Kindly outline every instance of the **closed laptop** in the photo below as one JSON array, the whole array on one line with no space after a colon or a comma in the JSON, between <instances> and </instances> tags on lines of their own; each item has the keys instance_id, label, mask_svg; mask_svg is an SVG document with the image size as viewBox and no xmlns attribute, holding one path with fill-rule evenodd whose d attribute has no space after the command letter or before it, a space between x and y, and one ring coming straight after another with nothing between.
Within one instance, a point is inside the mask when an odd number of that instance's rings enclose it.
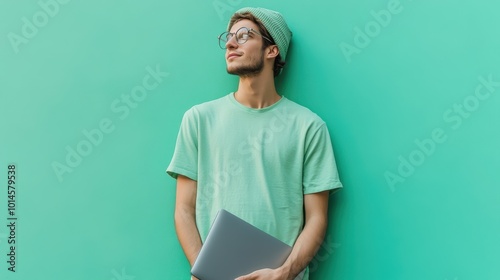
<instances>
[{"instance_id":1,"label":"closed laptop","mask_svg":"<svg viewBox=\"0 0 500 280\"><path fill-rule=\"evenodd\" d=\"M238 277L263 268L277 268L283 264L291 252L292 247L270 235L223 209L221 209L218 213L211 227L208 235L192 268L191 273L200 280L233 280ZM295 279L302 279L303 271L302 273Z\"/></svg>"}]
</instances>

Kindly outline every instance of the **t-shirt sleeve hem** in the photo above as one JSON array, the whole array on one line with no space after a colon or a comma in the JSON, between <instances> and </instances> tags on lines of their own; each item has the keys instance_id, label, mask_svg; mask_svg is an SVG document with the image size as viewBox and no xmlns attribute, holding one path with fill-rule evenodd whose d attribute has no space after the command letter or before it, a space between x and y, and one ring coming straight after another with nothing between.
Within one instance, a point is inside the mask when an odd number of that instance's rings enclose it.
<instances>
[{"instance_id":1,"label":"t-shirt sleeve hem","mask_svg":"<svg viewBox=\"0 0 500 280\"><path fill-rule=\"evenodd\" d=\"M172 178L177 179L178 175L182 175L187 177L191 179L196 181L197 179L197 175L196 173L189 170L177 167L169 167L166 171L166 173L172 177Z\"/></svg>"},{"instance_id":2,"label":"t-shirt sleeve hem","mask_svg":"<svg viewBox=\"0 0 500 280\"><path fill-rule=\"evenodd\" d=\"M336 193L339 190L344 187L340 181L336 181L338 182L334 182L328 185L317 186L315 187L310 187L305 190L304 191L304 195L316 193L324 191L330 191L330 194Z\"/></svg>"}]
</instances>

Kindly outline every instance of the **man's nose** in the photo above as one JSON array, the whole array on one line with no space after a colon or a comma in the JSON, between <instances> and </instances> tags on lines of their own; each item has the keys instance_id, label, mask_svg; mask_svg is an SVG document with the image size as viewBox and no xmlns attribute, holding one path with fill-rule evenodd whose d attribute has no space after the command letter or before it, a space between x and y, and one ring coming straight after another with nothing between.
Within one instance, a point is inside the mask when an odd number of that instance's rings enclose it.
<instances>
[{"instance_id":1,"label":"man's nose","mask_svg":"<svg viewBox=\"0 0 500 280\"><path fill-rule=\"evenodd\" d=\"M236 40L236 36L232 36L226 43L226 48L228 49L232 49L237 48L238 45Z\"/></svg>"}]
</instances>

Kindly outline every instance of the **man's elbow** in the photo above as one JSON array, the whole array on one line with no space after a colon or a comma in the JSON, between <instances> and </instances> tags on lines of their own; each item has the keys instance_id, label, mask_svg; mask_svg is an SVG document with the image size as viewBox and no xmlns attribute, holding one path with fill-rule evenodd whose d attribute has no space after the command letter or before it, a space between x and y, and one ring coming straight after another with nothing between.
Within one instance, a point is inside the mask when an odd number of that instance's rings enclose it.
<instances>
[{"instance_id":1,"label":"man's elbow","mask_svg":"<svg viewBox=\"0 0 500 280\"><path fill-rule=\"evenodd\" d=\"M187 221L188 220L194 220L195 218L195 211L196 211L194 207L192 207L184 205L176 205L174 212L174 220L176 224Z\"/></svg>"}]
</instances>

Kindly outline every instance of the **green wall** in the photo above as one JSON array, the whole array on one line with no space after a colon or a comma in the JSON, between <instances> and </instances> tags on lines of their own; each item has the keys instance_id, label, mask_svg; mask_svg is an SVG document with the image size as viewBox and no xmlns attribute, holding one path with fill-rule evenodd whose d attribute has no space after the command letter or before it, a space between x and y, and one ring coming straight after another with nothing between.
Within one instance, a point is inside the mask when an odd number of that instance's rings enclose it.
<instances>
[{"instance_id":1,"label":"green wall","mask_svg":"<svg viewBox=\"0 0 500 280\"><path fill-rule=\"evenodd\" d=\"M418 0L350 1L254 1L232 0L208 1L14 1L0 0L0 261L1 280L63 279L74 280L122 280L189 279L189 267L176 238L173 223L175 181L164 173L172 154L182 114L193 105L225 95L236 87L238 79L225 73L224 53L217 45L217 36L225 29L229 15L241 6L262 6L282 11L294 33L286 70L277 82L279 91L290 99L311 108L328 123L344 189L330 198L330 222L325 243L312 263L313 279L378 279L431 280L500 279L500 217L500 190L498 180L500 161L500 47L498 1L422 1ZM9 166L15 164L15 210L9 217L7 187ZM15 236L15 274L7 270L11 243ZM17 218L12 239L7 217Z\"/></svg>"}]
</instances>

